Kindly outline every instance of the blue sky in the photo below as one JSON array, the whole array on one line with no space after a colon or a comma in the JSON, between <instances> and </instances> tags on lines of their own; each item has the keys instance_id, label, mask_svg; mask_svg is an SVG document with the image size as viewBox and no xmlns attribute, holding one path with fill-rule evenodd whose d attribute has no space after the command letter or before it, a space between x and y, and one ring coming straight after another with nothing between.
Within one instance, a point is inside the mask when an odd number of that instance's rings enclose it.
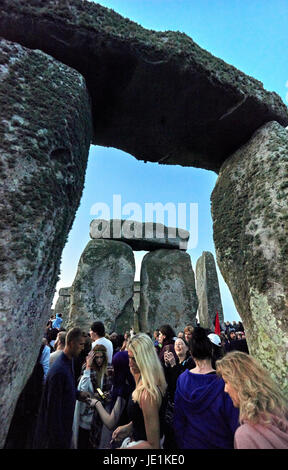
<instances>
[{"instance_id":1,"label":"blue sky","mask_svg":"<svg viewBox=\"0 0 288 470\"><path fill-rule=\"evenodd\" d=\"M249 75L261 81L266 89L278 93L286 104L288 95L288 71L286 53L288 49L288 0L120 0L105 0L96 2L113 10L148 29L163 31L170 30L183 32L187 34L203 48ZM188 250L194 271L197 260L203 251L211 251L215 256L210 209L210 196L218 176L214 172L200 169L176 166L169 166L140 162L133 157L117 149L91 146L85 184L80 206L62 256L60 279L56 287L58 292L59 288L72 285L81 253L89 241L89 223L96 217L90 214L93 205L98 202L106 203L112 209L113 195L121 195L122 205L131 202L137 203L144 210L145 203L186 203L188 207L192 203L198 203L198 242L196 247ZM225 320L240 320L229 290L217 268ZM144 252L135 252L136 266L136 279L139 279L140 265Z\"/></svg>"}]
</instances>

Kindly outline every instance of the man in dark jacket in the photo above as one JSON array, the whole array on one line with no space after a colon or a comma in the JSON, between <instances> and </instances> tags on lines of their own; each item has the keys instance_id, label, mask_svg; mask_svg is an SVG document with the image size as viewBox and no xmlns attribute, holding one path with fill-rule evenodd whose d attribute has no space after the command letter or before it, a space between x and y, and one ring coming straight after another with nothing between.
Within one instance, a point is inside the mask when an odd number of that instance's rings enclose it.
<instances>
[{"instance_id":1,"label":"man in dark jacket","mask_svg":"<svg viewBox=\"0 0 288 470\"><path fill-rule=\"evenodd\" d=\"M48 373L42 397L34 440L34 448L41 449L63 449L70 448L71 444L73 419L76 399L83 401L90 395L86 392L80 392L76 390L75 383L73 361L80 353L83 349L85 340L82 332L80 328L73 328L67 332L66 338L65 348L59 357L55 360Z\"/></svg>"}]
</instances>

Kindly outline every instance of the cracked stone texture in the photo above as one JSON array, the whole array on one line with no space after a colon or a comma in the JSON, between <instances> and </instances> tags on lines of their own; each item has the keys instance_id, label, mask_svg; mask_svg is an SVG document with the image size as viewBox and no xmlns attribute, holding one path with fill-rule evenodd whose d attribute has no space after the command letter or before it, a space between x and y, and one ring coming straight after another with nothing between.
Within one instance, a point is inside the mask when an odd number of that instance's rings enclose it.
<instances>
[{"instance_id":1,"label":"cracked stone texture","mask_svg":"<svg viewBox=\"0 0 288 470\"><path fill-rule=\"evenodd\" d=\"M142 261L140 277L140 305L138 310L139 326L141 331L150 332L164 324L169 324L174 328L176 333L184 328L187 324L192 324L196 326L196 315L198 306L198 302L195 287L194 273L192 268L191 259L189 254L179 250L173 250L159 249L145 255Z\"/></svg>"},{"instance_id":2,"label":"cracked stone texture","mask_svg":"<svg viewBox=\"0 0 288 470\"><path fill-rule=\"evenodd\" d=\"M1 39L0 44L0 260L0 391L1 398L0 411L0 448L3 445L18 397L32 370L37 357L45 327L48 319L58 277L61 254L78 208L82 191L92 130L90 101L84 78L75 71L40 51L31 51L17 44Z\"/></svg>"},{"instance_id":3,"label":"cracked stone texture","mask_svg":"<svg viewBox=\"0 0 288 470\"><path fill-rule=\"evenodd\" d=\"M218 265L224 278L230 289L237 309L244 323L250 353L257 358L270 372L288 397L288 263L288 212L287 208L288 194L288 131L275 122L270 122L257 131L248 143L238 150L222 167L211 197L214 235Z\"/></svg>"},{"instance_id":4,"label":"cracked stone texture","mask_svg":"<svg viewBox=\"0 0 288 470\"><path fill-rule=\"evenodd\" d=\"M71 299L69 315L67 327L71 327L78 326L88 332L93 321L102 321L109 334L112 330L120 333L129 330L134 321L133 295L134 291L135 262L133 251L128 245L121 241L107 240L91 240L85 248L80 258L76 275L71 290Z\"/></svg>"},{"instance_id":5,"label":"cracked stone texture","mask_svg":"<svg viewBox=\"0 0 288 470\"><path fill-rule=\"evenodd\" d=\"M198 258L195 271L196 277L196 290L199 304L198 309L199 321L202 327L212 329L214 332L216 314L218 311L220 324L224 327L224 322L223 311L216 267L214 257L211 252L203 252L200 258Z\"/></svg>"},{"instance_id":6,"label":"cracked stone texture","mask_svg":"<svg viewBox=\"0 0 288 470\"><path fill-rule=\"evenodd\" d=\"M40 49L77 70L85 77L92 100L94 129L93 144L115 147L127 152L140 160L205 168L218 172L225 159L251 138L254 131L265 123L274 120L286 127L288 123L287 107L276 93L266 91L261 82L247 75L201 48L189 37L183 33L170 31L158 32L147 29L98 4L80 0L29 0L2 0L0 7L0 35L31 48Z\"/></svg>"},{"instance_id":7,"label":"cracked stone texture","mask_svg":"<svg viewBox=\"0 0 288 470\"><path fill-rule=\"evenodd\" d=\"M186 250L188 245L189 235L189 231L173 227L167 227L160 223L146 222L145 223L131 220L127 220L113 219L109 220L101 219L93 219L90 224L90 237L93 239L118 239L123 241L128 244L135 251L151 251L162 248L169 249L177 249Z\"/></svg>"}]
</instances>

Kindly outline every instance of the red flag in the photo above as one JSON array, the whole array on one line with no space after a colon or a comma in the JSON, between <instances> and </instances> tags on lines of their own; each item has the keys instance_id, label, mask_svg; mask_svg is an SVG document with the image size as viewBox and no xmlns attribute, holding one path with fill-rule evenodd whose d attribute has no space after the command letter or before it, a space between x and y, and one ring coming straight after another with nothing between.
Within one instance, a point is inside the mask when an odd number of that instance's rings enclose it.
<instances>
[{"instance_id":1,"label":"red flag","mask_svg":"<svg viewBox=\"0 0 288 470\"><path fill-rule=\"evenodd\" d=\"M220 325L218 312L216 312L215 326L215 330L214 333L220 336L221 331L220 329Z\"/></svg>"}]
</instances>

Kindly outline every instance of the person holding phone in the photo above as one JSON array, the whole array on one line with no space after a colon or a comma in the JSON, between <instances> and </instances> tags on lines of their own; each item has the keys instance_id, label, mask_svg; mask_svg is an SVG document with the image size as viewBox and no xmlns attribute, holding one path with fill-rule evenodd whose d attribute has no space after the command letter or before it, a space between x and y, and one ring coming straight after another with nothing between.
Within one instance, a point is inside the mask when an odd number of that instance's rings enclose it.
<instances>
[{"instance_id":1,"label":"person holding phone","mask_svg":"<svg viewBox=\"0 0 288 470\"><path fill-rule=\"evenodd\" d=\"M120 351L113 356L112 363L114 371L113 379L113 383L111 391L111 401L107 410L105 407L103 401L105 397L101 390L97 389L100 399L96 398L89 400L90 406L95 407L104 425L100 444L99 448L110 448L110 442L112 437L112 433L117 426L127 422L127 415L126 411L129 397L135 388L135 381L130 371L129 364L128 351Z\"/></svg>"},{"instance_id":2,"label":"person holding phone","mask_svg":"<svg viewBox=\"0 0 288 470\"><path fill-rule=\"evenodd\" d=\"M75 408L73 424L73 448L82 449L89 449L94 448L99 443L102 429L102 420L94 419L94 410L90 407L88 399L85 403L77 403ZM97 389L108 390L111 386L107 373L108 357L106 347L98 343L89 353L86 358L86 367L83 374L80 379L78 386L78 390L88 392L92 398L96 392L97 395Z\"/></svg>"},{"instance_id":3,"label":"person holding phone","mask_svg":"<svg viewBox=\"0 0 288 470\"><path fill-rule=\"evenodd\" d=\"M129 340L128 345L128 351L130 371L134 377L136 386L129 400L127 411L129 420L128 424L117 427L112 436L112 441L123 440L121 448L142 449L157 449L161 448L160 442L163 437L164 433L163 399L167 386L163 370L151 338L146 333L138 333Z\"/></svg>"},{"instance_id":4,"label":"person holding phone","mask_svg":"<svg viewBox=\"0 0 288 470\"><path fill-rule=\"evenodd\" d=\"M174 349L174 343L176 338L176 334L172 327L168 324L164 324L166 325L162 325L159 329L159 334L158 341L161 346L159 350L159 359L164 369L165 365L165 357L167 357L167 352L172 352L176 361L177 361L177 356Z\"/></svg>"}]
</instances>

